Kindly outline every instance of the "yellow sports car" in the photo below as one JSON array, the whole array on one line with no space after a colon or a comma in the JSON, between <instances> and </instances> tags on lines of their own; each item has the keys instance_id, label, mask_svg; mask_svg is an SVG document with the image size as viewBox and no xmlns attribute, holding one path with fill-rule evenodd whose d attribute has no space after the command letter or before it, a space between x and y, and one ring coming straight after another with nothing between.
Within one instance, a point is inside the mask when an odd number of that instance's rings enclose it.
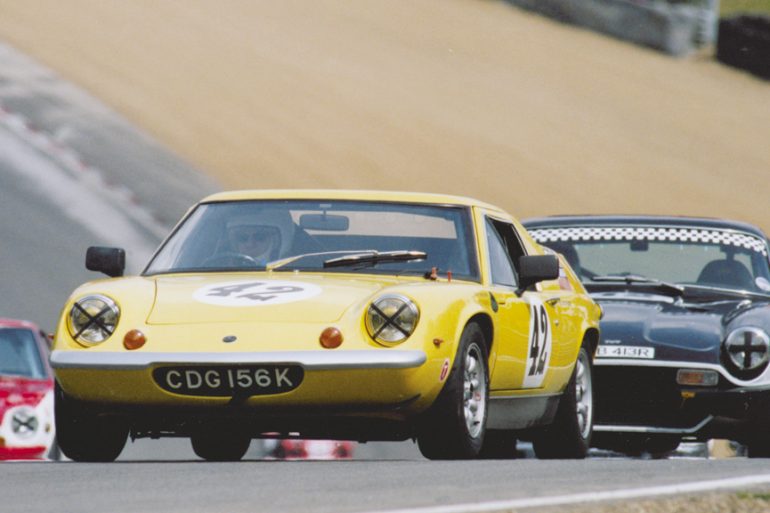
<instances>
[{"instance_id":1,"label":"yellow sports car","mask_svg":"<svg viewBox=\"0 0 770 513\"><path fill-rule=\"evenodd\" d=\"M416 440L423 455L432 459L514 457L517 439L532 440L537 457L582 458L588 450L592 429L592 358L598 342L599 310L564 259L537 244L513 217L491 205L463 197L401 192L284 190L228 192L212 195L193 207L165 240L139 277L124 277L125 253L121 248L88 248L86 267L111 277L80 285L63 307L51 359L56 374L55 413L58 442L65 456L78 461L112 461L120 455L128 437L190 437L195 454L207 460L239 460L255 437L384 441Z\"/></svg>"}]
</instances>

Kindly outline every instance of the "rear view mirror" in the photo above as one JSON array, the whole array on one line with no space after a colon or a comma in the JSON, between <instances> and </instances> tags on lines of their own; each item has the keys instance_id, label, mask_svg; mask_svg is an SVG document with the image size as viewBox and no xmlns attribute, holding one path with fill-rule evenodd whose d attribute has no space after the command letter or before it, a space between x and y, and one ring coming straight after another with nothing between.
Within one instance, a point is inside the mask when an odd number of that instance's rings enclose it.
<instances>
[{"instance_id":1,"label":"rear view mirror","mask_svg":"<svg viewBox=\"0 0 770 513\"><path fill-rule=\"evenodd\" d=\"M103 247L88 247L86 255L86 267L88 270L101 272L111 277L118 277L123 276L125 268L125 250L121 248Z\"/></svg>"},{"instance_id":2,"label":"rear view mirror","mask_svg":"<svg viewBox=\"0 0 770 513\"><path fill-rule=\"evenodd\" d=\"M322 214L302 214L299 219L299 226L304 229L323 231L346 231L349 226L349 221L348 217L340 215Z\"/></svg>"},{"instance_id":3,"label":"rear view mirror","mask_svg":"<svg viewBox=\"0 0 770 513\"><path fill-rule=\"evenodd\" d=\"M559 258L555 255L532 255L530 256L522 256L519 260L519 270L520 268L519 285L520 289L523 290L538 282L556 279L559 277Z\"/></svg>"}]
</instances>

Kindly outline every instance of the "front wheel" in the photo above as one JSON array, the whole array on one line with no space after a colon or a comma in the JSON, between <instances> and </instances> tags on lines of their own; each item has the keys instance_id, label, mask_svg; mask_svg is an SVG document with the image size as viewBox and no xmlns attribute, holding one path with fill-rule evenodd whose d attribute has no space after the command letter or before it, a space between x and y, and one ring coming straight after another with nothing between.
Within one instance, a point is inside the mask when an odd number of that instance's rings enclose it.
<instances>
[{"instance_id":1,"label":"front wheel","mask_svg":"<svg viewBox=\"0 0 770 513\"><path fill-rule=\"evenodd\" d=\"M425 416L418 435L418 445L422 454L428 459L470 459L479 456L484 440L489 396L489 383L486 347L483 332L477 324L469 324L463 332L453 367L442 391Z\"/></svg>"},{"instance_id":2,"label":"front wheel","mask_svg":"<svg viewBox=\"0 0 770 513\"><path fill-rule=\"evenodd\" d=\"M245 434L224 430L220 431L211 429L207 429L191 435L191 441L192 447L196 455L208 461L240 461L246 453L250 445L251 439Z\"/></svg>"},{"instance_id":3,"label":"front wheel","mask_svg":"<svg viewBox=\"0 0 770 513\"><path fill-rule=\"evenodd\" d=\"M754 426L752 435L748 440L746 444L747 448L747 458L770 458L770 441L766 434L770 428L765 422Z\"/></svg>"},{"instance_id":4,"label":"front wheel","mask_svg":"<svg viewBox=\"0 0 770 513\"><path fill-rule=\"evenodd\" d=\"M122 452L128 436L128 425L122 419L102 415L94 409L66 395L56 382L55 387L54 412L56 428L56 440L59 448L63 454L74 461L93 462L107 462L114 461Z\"/></svg>"},{"instance_id":5,"label":"front wheel","mask_svg":"<svg viewBox=\"0 0 770 513\"><path fill-rule=\"evenodd\" d=\"M515 432L507 431L490 431L488 430L485 435L484 443L480 452L479 457L483 459L514 459L520 456L517 447L517 440Z\"/></svg>"},{"instance_id":6,"label":"front wheel","mask_svg":"<svg viewBox=\"0 0 770 513\"><path fill-rule=\"evenodd\" d=\"M585 458L589 450L593 428L593 405L592 366L589 354L585 347L580 348L572 376L560 400L554 422L540 433L533 439L533 448L537 458L548 459L580 459Z\"/></svg>"}]
</instances>

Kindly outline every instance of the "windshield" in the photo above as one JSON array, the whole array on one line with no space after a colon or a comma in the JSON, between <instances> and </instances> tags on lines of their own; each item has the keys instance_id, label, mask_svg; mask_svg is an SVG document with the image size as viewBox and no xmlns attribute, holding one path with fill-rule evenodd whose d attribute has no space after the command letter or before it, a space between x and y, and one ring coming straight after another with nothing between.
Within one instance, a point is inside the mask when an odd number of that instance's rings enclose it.
<instances>
[{"instance_id":1,"label":"windshield","mask_svg":"<svg viewBox=\"0 0 770 513\"><path fill-rule=\"evenodd\" d=\"M45 379L47 375L37 344L34 333L28 329L18 328L1 328L0 333L0 374L19 376L36 379Z\"/></svg>"},{"instance_id":2,"label":"windshield","mask_svg":"<svg viewBox=\"0 0 770 513\"><path fill-rule=\"evenodd\" d=\"M398 274L426 274L436 267L439 273L451 272L455 277L478 280L478 269L468 207L459 207L352 201L261 201L222 202L199 205L166 242L145 270L144 274L257 270L292 271L359 272Z\"/></svg>"},{"instance_id":3,"label":"windshield","mask_svg":"<svg viewBox=\"0 0 770 513\"><path fill-rule=\"evenodd\" d=\"M590 289L593 282L605 285L614 280L627 284L644 282L643 278L681 285L690 285L755 292L766 294L770 293L770 265L768 261L768 249L765 241L751 234L737 231L699 228L678 228L647 226L584 226L586 227L542 228L529 230L536 240L558 252L562 253ZM640 279L634 280L619 279L630 276Z\"/></svg>"}]
</instances>

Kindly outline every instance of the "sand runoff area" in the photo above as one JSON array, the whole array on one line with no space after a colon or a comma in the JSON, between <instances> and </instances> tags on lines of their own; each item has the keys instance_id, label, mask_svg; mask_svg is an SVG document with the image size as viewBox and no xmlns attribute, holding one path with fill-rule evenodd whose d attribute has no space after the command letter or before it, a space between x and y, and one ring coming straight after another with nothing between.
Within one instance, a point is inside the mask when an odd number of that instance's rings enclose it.
<instances>
[{"instance_id":1,"label":"sand runoff area","mask_svg":"<svg viewBox=\"0 0 770 513\"><path fill-rule=\"evenodd\" d=\"M75 82L222 184L222 188L363 188L432 191L472 196L504 207L519 217L564 213L655 213L732 217L755 223L770 231L770 83L715 62L708 51L681 60L519 10L502 0L273 1L38 0L31 2L0 0L0 38Z\"/></svg>"}]
</instances>

